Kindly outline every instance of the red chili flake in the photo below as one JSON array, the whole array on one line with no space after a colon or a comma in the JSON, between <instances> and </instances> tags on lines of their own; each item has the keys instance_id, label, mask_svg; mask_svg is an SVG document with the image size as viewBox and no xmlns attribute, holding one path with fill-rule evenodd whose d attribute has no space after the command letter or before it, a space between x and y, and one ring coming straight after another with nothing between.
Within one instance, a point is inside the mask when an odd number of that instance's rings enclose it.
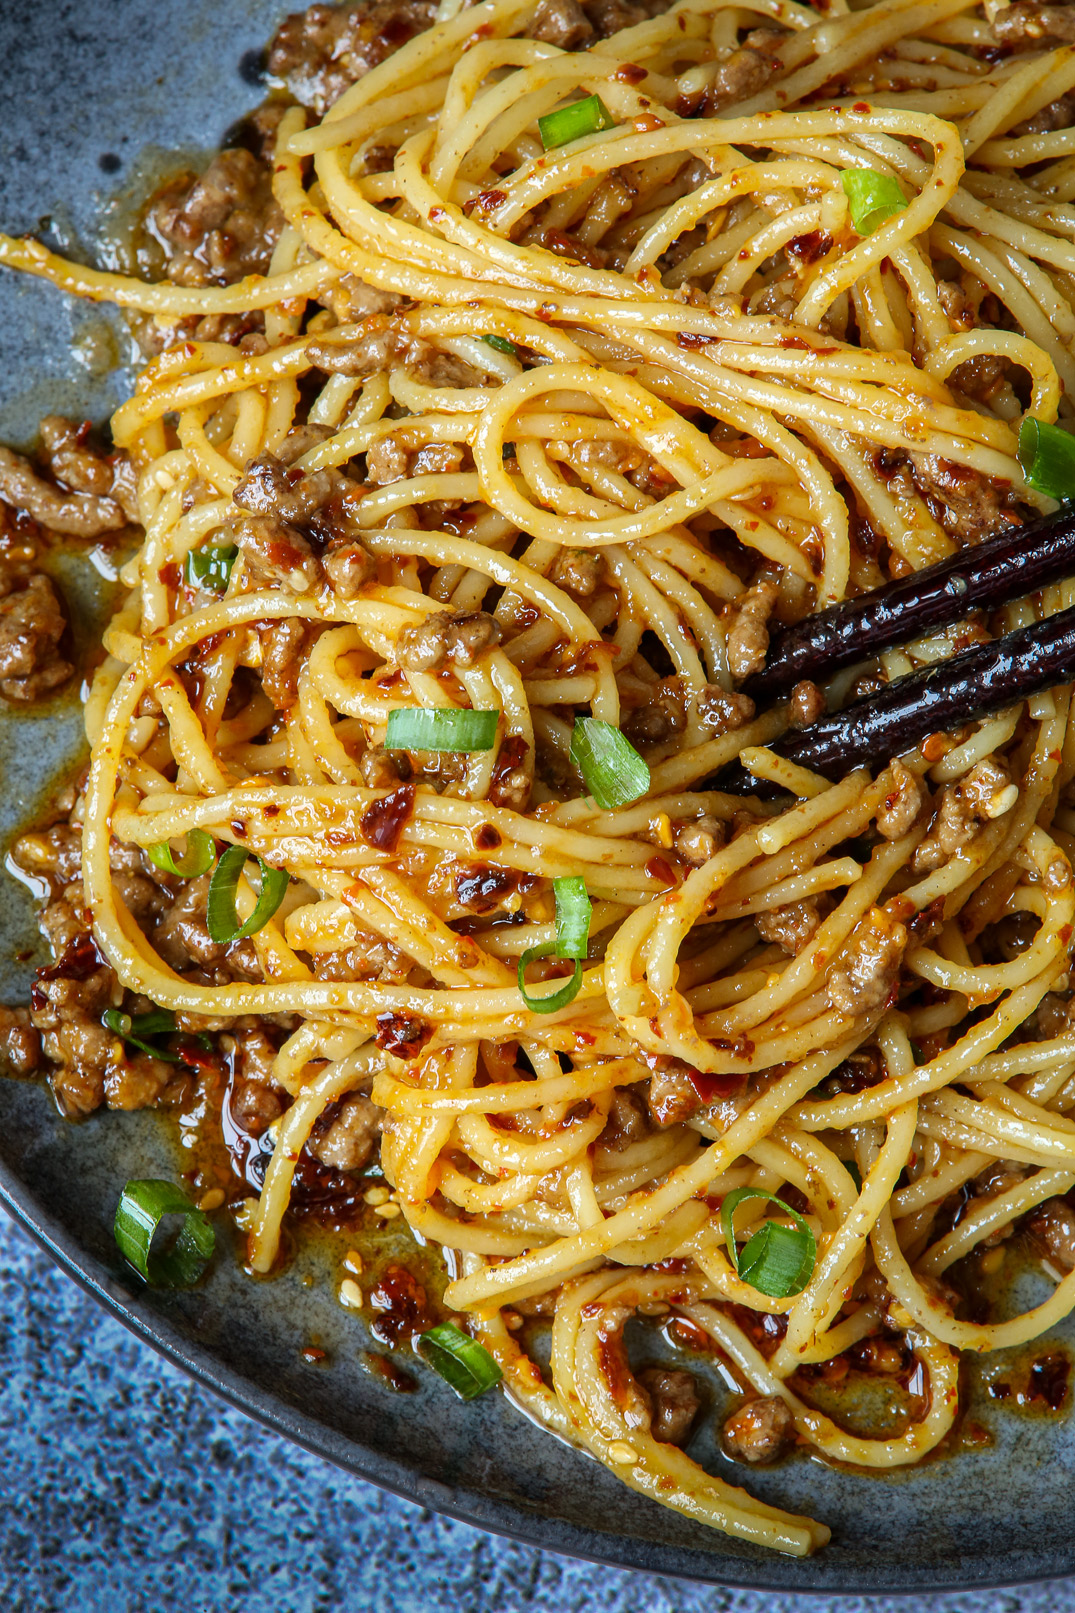
<instances>
[{"instance_id":1,"label":"red chili flake","mask_svg":"<svg viewBox=\"0 0 1075 1613\"><path fill-rule=\"evenodd\" d=\"M502 844L502 836L493 824L486 823L479 826L474 835L474 841L477 848L486 851L494 849Z\"/></svg>"},{"instance_id":2,"label":"red chili flake","mask_svg":"<svg viewBox=\"0 0 1075 1613\"><path fill-rule=\"evenodd\" d=\"M403 1013L385 1012L376 1017L376 1043L381 1050L406 1059L416 1058L433 1034L433 1026L426 1022Z\"/></svg>"},{"instance_id":3,"label":"red chili flake","mask_svg":"<svg viewBox=\"0 0 1075 1613\"><path fill-rule=\"evenodd\" d=\"M428 1310L428 1297L425 1287L403 1266L394 1263L388 1265L369 1294L370 1305L378 1314L370 1330L381 1342L394 1347L418 1337L430 1327L432 1319Z\"/></svg>"},{"instance_id":4,"label":"red chili flake","mask_svg":"<svg viewBox=\"0 0 1075 1613\"><path fill-rule=\"evenodd\" d=\"M405 783L381 799L373 801L364 811L360 820L360 831L367 844L379 850L391 853L396 850L403 830L412 815L416 791L414 783Z\"/></svg>"},{"instance_id":5,"label":"red chili flake","mask_svg":"<svg viewBox=\"0 0 1075 1613\"><path fill-rule=\"evenodd\" d=\"M652 113L644 113L631 120L633 126L636 132L640 134L655 132L666 127L665 122Z\"/></svg>"},{"instance_id":6,"label":"red chili flake","mask_svg":"<svg viewBox=\"0 0 1075 1613\"><path fill-rule=\"evenodd\" d=\"M853 111L860 114L869 114L872 110L870 104L860 101L854 104L852 108Z\"/></svg>"},{"instance_id":7,"label":"red chili flake","mask_svg":"<svg viewBox=\"0 0 1075 1613\"><path fill-rule=\"evenodd\" d=\"M718 337L690 331L681 331L676 333L676 343L679 347L690 350L695 350L703 348L718 341Z\"/></svg>"},{"instance_id":8,"label":"red chili flake","mask_svg":"<svg viewBox=\"0 0 1075 1613\"><path fill-rule=\"evenodd\" d=\"M803 264L810 264L825 256L834 246L833 238L825 231L813 231L793 239L787 244L786 252Z\"/></svg>"},{"instance_id":9,"label":"red chili flake","mask_svg":"<svg viewBox=\"0 0 1075 1613\"><path fill-rule=\"evenodd\" d=\"M164 587L173 590L177 590L181 580L180 566L174 561L169 561L160 567L158 573L159 580Z\"/></svg>"},{"instance_id":10,"label":"red chili flake","mask_svg":"<svg viewBox=\"0 0 1075 1613\"><path fill-rule=\"evenodd\" d=\"M708 1105L719 1099L733 1096L741 1090L745 1082L743 1075L702 1072L689 1067L686 1072L690 1082L702 1103Z\"/></svg>"},{"instance_id":11,"label":"red chili flake","mask_svg":"<svg viewBox=\"0 0 1075 1613\"><path fill-rule=\"evenodd\" d=\"M648 70L640 65L632 62L622 63L613 76L616 80L629 85L638 85L647 75Z\"/></svg>"},{"instance_id":12,"label":"red chili flake","mask_svg":"<svg viewBox=\"0 0 1075 1613\"><path fill-rule=\"evenodd\" d=\"M318 1347L310 1345L303 1348L301 1352L302 1357L308 1364L319 1364L327 1359L327 1352Z\"/></svg>"},{"instance_id":13,"label":"red chili flake","mask_svg":"<svg viewBox=\"0 0 1075 1613\"><path fill-rule=\"evenodd\" d=\"M715 1050L728 1052L741 1059L750 1059L755 1051L755 1044L745 1033L740 1032L733 1038L716 1037L711 1039L711 1045Z\"/></svg>"},{"instance_id":14,"label":"red chili flake","mask_svg":"<svg viewBox=\"0 0 1075 1613\"><path fill-rule=\"evenodd\" d=\"M929 735L922 743L922 753L927 762L931 764L938 762L946 753L948 746L948 736L942 732L938 732Z\"/></svg>"},{"instance_id":15,"label":"red chili flake","mask_svg":"<svg viewBox=\"0 0 1075 1613\"><path fill-rule=\"evenodd\" d=\"M511 775L521 769L530 748L528 742L519 735L513 734L507 737L498 752L492 772L487 799L494 805L511 805L510 801L502 800L502 794L506 789ZM499 838L494 844L500 844Z\"/></svg>"},{"instance_id":16,"label":"red chili flake","mask_svg":"<svg viewBox=\"0 0 1075 1613\"><path fill-rule=\"evenodd\" d=\"M675 887L678 882L674 871L663 857L656 855L648 860L645 866L645 872L651 877L660 881L670 888Z\"/></svg>"},{"instance_id":17,"label":"red chili flake","mask_svg":"<svg viewBox=\"0 0 1075 1613\"><path fill-rule=\"evenodd\" d=\"M36 1010L42 1010L48 999L40 984L63 978L83 982L107 963L98 949L92 934L89 930L77 933L65 948L60 958L54 964L38 969L31 992L31 1005Z\"/></svg>"}]
</instances>

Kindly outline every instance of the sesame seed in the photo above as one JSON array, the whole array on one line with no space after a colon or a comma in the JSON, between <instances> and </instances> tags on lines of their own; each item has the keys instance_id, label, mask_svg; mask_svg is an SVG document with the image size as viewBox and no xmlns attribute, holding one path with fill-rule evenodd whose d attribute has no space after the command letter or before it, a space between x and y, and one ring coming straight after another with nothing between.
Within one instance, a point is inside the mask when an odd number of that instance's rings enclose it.
<instances>
[{"instance_id":1,"label":"sesame seed","mask_svg":"<svg viewBox=\"0 0 1075 1613\"><path fill-rule=\"evenodd\" d=\"M362 1256L357 1250L349 1249L344 1259L343 1264L347 1269L356 1275L361 1275L363 1271L364 1267Z\"/></svg>"},{"instance_id":2,"label":"sesame seed","mask_svg":"<svg viewBox=\"0 0 1075 1613\"><path fill-rule=\"evenodd\" d=\"M345 1278L339 1287L339 1298L341 1305L351 1309L361 1309L364 1302L363 1290L350 1278Z\"/></svg>"},{"instance_id":3,"label":"sesame seed","mask_svg":"<svg viewBox=\"0 0 1075 1613\"><path fill-rule=\"evenodd\" d=\"M390 1203L380 1204L373 1207L376 1214L386 1220L393 1219L401 1214L399 1204Z\"/></svg>"},{"instance_id":4,"label":"sesame seed","mask_svg":"<svg viewBox=\"0 0 1075 1613\"><path fill-rule=\"evenodd\" d=\"M364 1200L367 1205L375 1207L385 1204L390 1198L389 1189L383 1186L374 1186L367 1190L364 1196Z\"/></svg>"},{"instance_id":5,"label":"sesame seed","mask_svg":"<svg viewBox=\"0 0 1075 1613\"><path fill-rule=\"evenodd\" d=\"M234 1217L238 1228L243 1231L249 1231L253 1226L258 1200L254 1198L246 1198L234 1207Z\"/></svg>"},{"instance_id":6,"label":"sesame seed","mask_svg":"<svg viewBox=\"0 0 1075 1613\"><path fill-rule=\"evenodd\" d=\"M637 1453L634 1447L625 1441L614 1441L609 1444L607 1453L610 1460L619 1465L635 1464L637 1458Z\"/></svg>"},{"instance_id":7,"label":"sesame seed","mask_svg":"<svg viewBox=\"0 0 1075 1613\"><path fill-rule=\"evenodd\" d=\"M510 1310L506 1310L502 1313L504 1324L509 1332L517 1332L522 1328L524 1319L519 1313Z\"/></svg>"},{"instance_id":8,"label":"sesame seed","mask_svg":"<svg viewBox=\"0 0 1075 1613\"><path fill-rule=\"evenodd\" d=\"M204 1193L198 1203L198 1209L206 1212L216 1210L224 1203L225 1195L221 1188L212 1188Z\"/></svg>"}]
</instances>

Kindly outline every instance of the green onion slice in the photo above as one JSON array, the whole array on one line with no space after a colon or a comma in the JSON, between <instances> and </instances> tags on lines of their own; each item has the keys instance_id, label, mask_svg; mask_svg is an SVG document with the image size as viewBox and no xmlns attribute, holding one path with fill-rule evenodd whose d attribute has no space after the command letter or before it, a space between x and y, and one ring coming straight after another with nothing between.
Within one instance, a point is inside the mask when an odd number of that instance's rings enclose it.
<instances>
[{"instance_id":1,"label":"green onion slice","mask_svg":"<svg viewBox=\"0 0 1075 1613\"><path fill-rule=\"evenodd\" d=\"M495 743L499 713L493 710L477 710L457 708L398 709L389 714L384 748L388 750L475 752L491 750Z\"/></svg>"},{"instance_id":2,"label":"green onion slice","mask_svg":"<svg viewBox=\"0 0 1075 1613\"><path fill-rule=\"evenodd\" d=\"M1055 425L1027 416L1021 423L1018 444L1018 456L1029 486L1039 492L1059 500L1066 500L1075 496L1075 436Z\"/></svg>"},{"instance_id":3,"label":"green onion slice","mask_svg":"<svg viewBox=\"0 0 1075 1613\"><path fill-rule=\"evenodd\" d=\"M576 959L573 975L562 988L551 994L534 997L528 993L525 981L525 970L532 961L544 957L560 955L556 943L548 942L525 950L518 961L517 978L518 988L526 1006L532 1011L544 1013L554 1012L569 1005L578 993L583 979L583 965L581 959Z\"/></svg>"},{"instance_id":4,"label":"green onion slice","mask_svg":"<svg viewBox=\"0 0 1075 1613\"><path fill-rule=\"evenodd\" d=\"M851 222L860 236L868 236L890 218L907 207L908 201L899 183L894 177L871 170L849 169L841 173L842 186L849 203Z\"/></svg>"},{"instance_id":5,"label":"green onion slice","mask_svg":"<svg viewBox=\"0 0 1075 1613\"><path fill-rule=\"evenodd\" d=\"M554 879L553 886L556 909L556 953L560 958L585 959L588 947L592 908L586 889L585 880L581 875Z\"/></svg>"},{"instance_id":6,"label":"green onion slice","mask_svg":"<svg viewBox=\"0 0 1075 1613\"><path fill-rule=\"evenodd\" d=\"M207 927L212 940L218 943L228 943L254 935L264 927L279 907L288 886L289 876L286 870L273 868L258 857L261 879L261 887L254 910L245 922L240 924L236 907L236 892L239 877L251 852L240 846L230 846L220 858L211 880L207 900Z\"/></svg>"},{"instance_id":7,"label":"green onion slice","mask_svg":"<svg viewBox=\"0 0 1075 1613\"><path fill-rule=\"evenodd\" d=\"M465 1333L454 1322L444 1322L422 1334L418 1342L420 1350L432 1367L463 1400L471 1400L496 1385L502 1378L501 1370L489 1352Z\"/></svg>"},{"instance_id":8,"label":"green onion slice","mask_svg":"<svg viewBox=\"0 0 1075 1613\"><path fill-rule=\"evenodd\" d=\"M605 811L628 805L646 794L650 786L650 771L648 765L619 729L608 723L592 717L578 717L575 722L570 749L571 760L578 769L597 805Z\"/></svg>"},{"instance_id":9,"label":"green onion slice","mask_svg":"<svg viewBox=\"0 0 1075 1613\"><path fill-rule=\"evenodd\" d=\"M117 1208L114 1225L115 1240L122 1254L146 1281L155 1286L181 1288L191 1287L202 1274L215 1248L215 1233L205 1214L194 1207L184 1193L172 1183L158 1179L130 1180L124 1188ZM183 1215L183 1223L171 1249L157 1253L151 1252L154 1236L163 1217L170 1214Z\"/></svg>"},{"instance_id":10,"label":"green onion slice","mask_svg":"<svg viewBox=\"0 0 1075 1613\"><path fill-rule=\"evenodd\" d=\"M558 147L587 135L615 128L615 120L599 96L594 94L550 113L538 119L539 133L545 150Z\"/></svg>"},{"instance_id":11,"label":"green onion slice","mask_svg":"<svg viewBox=\"0 0 1075 1613\"><path fill-rule=\"evenodd\" d=\"M488 345L498 351L513 357L518 357L518 349L513 341L495 334L486 334L481 339Z\"/></svg>"},{"instance_id":12,"label":"green onion slice","mask_svg":"<svg viewBox=\"0 0 1075 1613\"><path fill-rule=\"evenodd\" d=\"M170 1063L186 1063L196 1067L196 1061L186 1056L183 1051L175 1052L147 1039L152 1037L173 1035L177 1033L176 1017L168 1010L155 1009L144 1014L132 1016L118 1009L110 1008L102 1016L102 1023L125 1042L159 1060ZM212 1041L206 1034L198 1033L189 1035L188 1040L207 1050L212 1050Z\"/></svg>"},{"instance_id":13,"label":"green onion slice","mask_svg":"<svg viewBox=\"0 0 1075 1613\"><path fill-rule=\"evenodd\" d=\"M179 857L175 857L168 840L145 847L147 854L154 865L168 873L184 879L196 878L207 872L215 860L215 844L209 835L201 828L194 828L186 835L186 851Z\"/></svg>"},{"instance_id":14,"label":"green onion slice","mask_svg":"<svg viewBox=\"0 0 1075 1613\"><path fill-rule=\"evenodd\" d=\"M729 1258L741 1279L769 1297L785 1298L800 1293L809 1281L815 1266L817 1254L816 1240L807 1223L782 1199L761 1189L743 1187L734 1190L723 1199L721 1216ZM748 1241L742 1250L737 1252L733 1221L734 1213L739 1204L750 1199L767 1200L782 1209L797 1224L791 1229L769 1219Z\"/></svg>"},{"instance_id":15,"label":"green onion slice","mask_svg":"<svg viewBox=\"0 0 1075 1613\"><path fill-rule=\"evenodd\" d=\"M238 547L233 544L205 544L199 548L188 551L186 558L186 581L201 588L221 593L226 591L233 566L238 555Z\"/></svg>"}]
</instances>

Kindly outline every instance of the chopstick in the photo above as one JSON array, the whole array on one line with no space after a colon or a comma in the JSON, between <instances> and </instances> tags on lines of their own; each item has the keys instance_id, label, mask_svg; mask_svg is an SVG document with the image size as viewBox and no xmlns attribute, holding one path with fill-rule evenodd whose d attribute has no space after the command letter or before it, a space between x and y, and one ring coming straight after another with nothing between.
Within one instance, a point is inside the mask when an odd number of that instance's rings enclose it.
<instances>
[{"instance_id":1,"label":"chopstick","mask_svg":"<svg viewBox=\"0 0 1075 1613\"><path fill-rule=\"evenodd\" d=\"M769 703L790 691L799 680L827 678L890 647L907 642L960 620L971 610L992 610L1075 574L1075 507L1067 507L1060 513L1006 533L864 595L813 615L791 626L771 632L766 668L744 683L741 689L759 704Z\"/></svg>"},{"instance_id":2,"label":"chopstick","mask_svg":"<svg viewBox=\"0 0 1075 1613\"><path fill-rule=\"evenodd\" d=\"M975 646L945 661L892 681L884 688L799 731L788 731L768 747L779 755L835 781L856 767L886 765L891 759L915 748L930 734L960 728L968 722L994 714L1030 696L1075 680L1075 610L1074 606L986 645ZM738 761L721 770L711 785L727 793L769 796L778 792L770 782L755 779ZM1017 587L1008 584L1011 598L1024 592L1022 574Z\"/></svg>"}]
</instances>

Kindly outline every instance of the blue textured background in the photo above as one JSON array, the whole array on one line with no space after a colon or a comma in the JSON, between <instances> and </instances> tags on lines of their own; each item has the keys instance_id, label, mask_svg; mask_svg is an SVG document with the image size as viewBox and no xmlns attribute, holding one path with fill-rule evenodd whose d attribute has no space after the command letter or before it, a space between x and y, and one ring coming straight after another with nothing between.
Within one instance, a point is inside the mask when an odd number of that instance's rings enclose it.
<instances>
[{"instance_id":1,"label":"blue textured background","mask_svg":"<svg viewBox=\"0 0 1075 1613\"><path fill-rule=\"evenodd\" d=\"M486 1535L383 1494L268 1434L176 1371L104 1314L8 1220L0 1214L0 1604L5 1613L342 1613L640 1613L823 1613L834 1606L845 1613L1050 1613L1075 1607L1075 1583L1067 1582L980 1594L908 1598L795 1598L707 1588L579 1563Z\"/></svg>"}]
</instances>

